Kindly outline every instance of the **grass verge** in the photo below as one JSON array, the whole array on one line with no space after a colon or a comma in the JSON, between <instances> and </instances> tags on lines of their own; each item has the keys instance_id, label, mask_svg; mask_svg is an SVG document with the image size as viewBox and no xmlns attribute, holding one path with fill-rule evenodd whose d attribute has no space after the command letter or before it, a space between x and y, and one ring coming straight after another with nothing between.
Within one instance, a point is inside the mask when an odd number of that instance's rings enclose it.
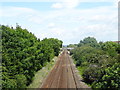
<instances>
[{"instance_id":1,"label":"grass verge","mask_svg":"<svg viewBox=\"0 0 120 90\"><path fill-rule=\"evenodd\" d=\"M82 76L84 72L84 71L86 68L87 67L78 66L77 68L79 72L80 75Z\"/></svg>"},{"instance_id":2,"label":"grass verge","mask_svg":"<svg viewBox=\"0 0 120 90\"><path fill-rule=\"evenodd\" d=\"M33 77L33 82L26 88L40 88L41 85L43 81L48 74L51 70L57 59L57 57L54 57L53 60L50 61L52 62L48 62L45 67L44 67L40 70L37 72L36 73L34 79Z\"/></svg>"}]
</instances>

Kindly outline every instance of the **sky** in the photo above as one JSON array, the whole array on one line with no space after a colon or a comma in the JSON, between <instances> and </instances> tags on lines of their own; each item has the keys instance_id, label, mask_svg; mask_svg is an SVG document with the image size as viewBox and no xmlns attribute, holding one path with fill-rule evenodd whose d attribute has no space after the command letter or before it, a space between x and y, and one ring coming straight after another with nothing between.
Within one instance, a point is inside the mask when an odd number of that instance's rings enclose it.
<instances>
[{"instance_id":1,"label":"sky","mask_svg":"<svg viewBox=\"0 0 120 90\"><path fill-rule=\"evenodd\" d=\"M22 28L26 28L29 31L35 34L36 37L41 39L41 40L47 37L48 38L57 38L61 40L62 40L64 45L80 43L78 42L88 36L93 37L94 37L99 41L117 41L118 39L118 1L116 0L67 0L18 0L1 0L0 3L0 24L5 25L7 25L15 27L17 22Z\"/></svg>"}]
</instances>

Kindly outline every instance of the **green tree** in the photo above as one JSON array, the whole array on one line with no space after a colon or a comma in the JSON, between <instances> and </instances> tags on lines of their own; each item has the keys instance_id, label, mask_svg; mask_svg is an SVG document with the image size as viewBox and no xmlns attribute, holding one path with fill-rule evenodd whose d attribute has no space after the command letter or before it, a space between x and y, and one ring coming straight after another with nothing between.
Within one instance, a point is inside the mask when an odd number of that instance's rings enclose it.
<instances>
[{"instance_id":1,"label":"green tree","mask_svg":"<svg viewBox=\"0 0 120 90\"><path fill-rule=\"evenodd\" d=\"M119 81L120 74L117 72L120 72L120 66L119 68L120 63L119 44L114 42L108 41L110 42L101 42L97 43L96 39L94 37L91 41L91 38L89 37L79 41L81 42L77 45L80 47L77 47L71 51L71 53L73 57L76 61L76 66L82 69L82 75L85 82L90 84L92 87L93 88L116 88L114 89L120 88L120 79Z\"/></svg>"},{"instance_id":2,"label":"green tree","mask_svg":"<svg viewBox=\"0 0 120 90\"><path fill-rule=\"evenodd\" d=\"M54 56L59 54L59 51L62 45L62 41L57 39L52 38L48 39L47 38L41 41L39 40L41 39L37 39L37 37L26 29L22 29L21 26L17 25L15 29L12 27L2 25L1 24L0 29L2 32L2 67L2 76L3 76L2 80L3 84L2 82L3 89L8 88L24 88L32 82L34 76L36 71L40 70L47 62L51 62L50 61Z\"/></svg>"},{"instance_id":3,"label":"green tree","mask_svg":"<svg viewBox=\"0 0 120 90\"><path fill-rule=\"evenodd\" d=\"M78 47L85 45L88 45L92 47L97 47L95 48L99 47L99 44L98 44L96 39L93 37L86 37L88 38L84 38L83 41L82 39L78 45Z\"/></svg>"}]
</instances>

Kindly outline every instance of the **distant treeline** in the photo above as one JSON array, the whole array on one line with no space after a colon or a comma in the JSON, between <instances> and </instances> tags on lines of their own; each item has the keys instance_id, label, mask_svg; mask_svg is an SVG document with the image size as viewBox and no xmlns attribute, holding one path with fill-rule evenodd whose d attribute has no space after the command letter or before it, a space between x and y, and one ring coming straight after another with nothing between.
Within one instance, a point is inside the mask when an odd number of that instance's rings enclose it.
<instances>
[{"instance_id":1,"label":"distant treeline","mask_svg":"<svg viewBox=\"0 0 120 90\"><path fill-rule=\"evenodd\" d=\"M80 41L81 42L75 45L71 45L76 48L75 49L71 51L71 53L76 62L76 65L80 71L83 77L84 81L92 86L92 88L112 88L117 89L115 88L120 88L120 44L113 42L110 41L106 42L97 42L97 40L93 37L88 37L84 39Z\"/></svg>"},{"instance_id":2,"label":"distant treeline","mask_svg":"<svg viewBox=\"0 0 120 90\"><path fill-rule=\"evenodd\" d=\"M25 88L31 83L36 72L42 68L42 67L46 65L47 62L50 62L53 57L58 55L61 47L62 47L62 41L57 39L52 38L48 39L46 38L42 40L38 39L37 38L37 37L26 29L22 29L18 24L14 30L13 27L6 26L2 25L0 25L0 30L2 33L2 87L3 89L8 88Z\"/></svg>"}]
</instances>

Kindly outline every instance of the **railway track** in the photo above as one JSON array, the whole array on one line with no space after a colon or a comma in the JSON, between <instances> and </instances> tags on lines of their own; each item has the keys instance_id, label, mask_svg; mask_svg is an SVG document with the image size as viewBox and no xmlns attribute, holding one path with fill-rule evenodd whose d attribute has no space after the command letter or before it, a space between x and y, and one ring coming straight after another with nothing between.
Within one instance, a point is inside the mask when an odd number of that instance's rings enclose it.
<instances>
[{"instance_id":1,"label":"railway track","mask_svg":"<svg viewBox=\"0 0 120 90\"><path fill-rule=\"evenodd\" d=\"M67 52L67 50L64 50L61 55L60 54L56 63L53 68L44 81L40 88L59 88L57 89L62 88L66 89L70 88L74 88L76 89L78 88L82 88L80 87L79 78L78 79L77 75L75 71L75 66L74 68L73 63L71 59L71 58Z\"/></svg>"}]
</instances>

